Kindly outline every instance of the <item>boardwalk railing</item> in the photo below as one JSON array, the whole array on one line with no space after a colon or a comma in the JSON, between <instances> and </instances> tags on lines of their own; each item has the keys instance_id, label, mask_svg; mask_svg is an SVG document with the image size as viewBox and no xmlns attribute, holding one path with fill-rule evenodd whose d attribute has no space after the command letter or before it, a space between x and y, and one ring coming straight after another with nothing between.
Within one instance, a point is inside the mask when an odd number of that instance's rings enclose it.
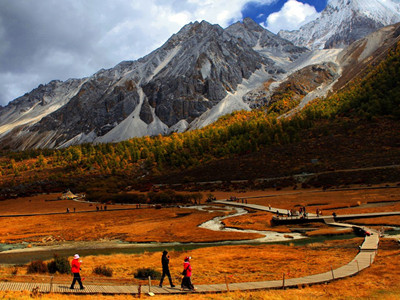
<instances>
[{"instance_id":1,"label":"boardwalk railing","mask_svg":"<svg viewBox=\"0 0 400 300\"><path fill-rule=\"evenodd\" d=\"M276 289L290 287L296 287L306 285L324 283L354 275L367 268L372 264L377 254L379 239L379 233L366 227L340 223L336 223L334 219L331 217L326 219L326 223L333 226L356 227L368 234L365 235L364 241L360 247L360 251L351 262L338 268L330 270L324 273L296 278L285 278L284 274L281 279L276 280L249 282L239 282L231 283L228 277L225 277L225 282L220 284L196 285L197 292L209 293L244 290ZM136 295L141 293L162 294L175 294L184 293L187 291L180 291L179 284L174 288L170 288L169 286L161 287L157 285L153 286L150 281L148 285L135 284L137 285L127 285L119 284L107 285L85 284L85 290L76 289L72 290L69 287L71 282L56 283L52 277L48 276L48 281L40 283L12 282L0 282L0 291L19 291L26 290L30 291L34 290L45 293L60 293L99 294L132 294ZM229 205L234 205L271 212L280 212L284 213L288 211L259 205L240 203L234 203L227 201L215 201L218 203Z\"/></svg>"}]
</instances>

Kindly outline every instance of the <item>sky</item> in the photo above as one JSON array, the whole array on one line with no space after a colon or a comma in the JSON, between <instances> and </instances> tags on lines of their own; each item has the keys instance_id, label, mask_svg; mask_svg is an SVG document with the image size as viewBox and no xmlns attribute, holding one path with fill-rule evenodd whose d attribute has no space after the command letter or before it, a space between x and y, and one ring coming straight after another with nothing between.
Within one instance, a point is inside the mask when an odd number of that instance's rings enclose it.
<instances>
[{"instance_id":1,"label":"sky","mask_svg":"<svg viewBox=\"0 0 400 300\"><path fill-rule=\"evenodd\" d=\"M45 84L53 80L66 80L70 78L81 78L90 76L102 68L110 68L125 60L135 60L158 48L173 34L179 31L181 27L191 22L205 20L213 24L218 24L224 28L235 22L242 20L246 17L250 17L269 30L275 33L282 29L289 30L298 29L301 25L317 18L326 5L328 0L163 0L7 0L0 0L0 105L4 106L10 101L32 90L40 84Z\"/></svg>"}]
</instances>

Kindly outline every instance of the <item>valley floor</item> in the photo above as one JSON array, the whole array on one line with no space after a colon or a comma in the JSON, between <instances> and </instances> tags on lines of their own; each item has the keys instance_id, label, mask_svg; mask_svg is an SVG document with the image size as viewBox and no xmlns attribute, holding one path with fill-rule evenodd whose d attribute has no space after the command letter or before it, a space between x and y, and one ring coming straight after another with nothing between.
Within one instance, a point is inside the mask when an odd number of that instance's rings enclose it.
<instances>
[{"instance_id":1,"label":"valley floor","mask_svg":"<svg viewBox=\"0 0 400 300\"><path fill-rule=\"evenodd\" d=\"M216 240L250 238L249 234L210 232L206 229L196 228L198 224L215 216L229 213L226 209L213 213L183 208L163 208L159 210L152 208L133 209L126 211L111 210L97 212L92 204L67 201L55 201L56 195L39 195L41 196L2 201L2 214L65 212L67 207L76 209L76 213L64 213L59 215L6 218L2 218L3 227L0 232L3 243L30 241L33 248L37 245L48 245L69 240L79 239L88 241L112 239L116 236L134 241L155 240L163 236L167 240L200 241L212 238ZM361 242L361 238L344 238L346 239L315 242L300 246L293 243L285 245L236 245L200 248L191 250L171 250L171 268L175 282L180 280L181 263L185 255L193 256L194 283L224 283L225 275L234 282L269 280L280 279L283 273L290 277L294 277L319 273L338 267L353 258ZM356 276L325 285L318 285L283 291L238 292L212 295L163 296L159 299L185 299L189 297L197 299L296 299L327 298L394 299L400 295L399 279L400 275L400 248L395 238L388 237L381 240L377 258L373 265ZM225 199L232 196L249 203L274 206L290 209L305 205L310 212L318 208L325 214L330 214L334 211L344 214L359 212L367 212L400 210L400 188L395 182L378 186L355 186L341 190L303 189L295 190L291 189L255 191L212 191L217 199ZM83 267L89 280L98 281L118 281L132 277L138 267L148 267L160 270L160 252L146 252L139 254L85 255ZM290 233L294 228L287 226L271 227L269 221L272 215L268 213L250 211L249 214L223 220L226 226L264 230L268 229ZM359 223L370 223L378 230L383 229L387 230L400 224L400 217L382 218L355 221ZM26 278L26 267L15 267L3 266L0 270L0 275L7 278L13 273L15 278ZM112 279L95 276L90 272L98 265L108 265L115 271ZM31 292L11 293L0 293L4 298L29 298ZM42 299L74 299L76 296L50 295L42 295ZM324 225L313 224L306 229L317 232L325 229ZM96 296L96 299L126 299L121 296ZM57 279L69 282L70 276L62 276ZM14 230L16 218L19 218L18 227ZM92 296L80 296L80 298L92 299ZM171 236L172 230L177 236ZM146 236L139 232L147 232Z\"/></svg>"}]
</instances>

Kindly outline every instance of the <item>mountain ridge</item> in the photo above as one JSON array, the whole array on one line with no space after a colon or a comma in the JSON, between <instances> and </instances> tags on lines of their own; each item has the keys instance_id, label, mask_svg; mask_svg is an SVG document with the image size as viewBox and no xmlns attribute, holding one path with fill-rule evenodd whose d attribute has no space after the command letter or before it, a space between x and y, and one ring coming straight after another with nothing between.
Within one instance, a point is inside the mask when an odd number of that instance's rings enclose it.
<instances>
[{"instance_id":1,"label":"mountain ridge","mask_svg":"<svg viewBox=\"0 0 400 300\"><path fill-rule=\"evenodd\" d=\"M247 18L224 29L218 25L213 25L205 21L189 23L174 34L159 48L135 61L124 61L109 69L101 69L92 76L81 79L71 79L64 82L52 81L16 99L0 110L0 140L3 148L18 150L34 148L58 148L83 143L99 143L116 142L135 137L181 132L201 128L215 122L219 117L237 110L250 110L254 107L269 105L275 94L281 92L285 83L296 80L296 74L301 74L303 82L308 77L315 83L304 89L297 86L301 102L303 97L308 101L326 95L332 88L334 82L342 73L341 61L337 56L342 49L310 51L268 31L252 20ZM342 0L331 0L322 15L337 11L346 3ZM322 70L328 65L333 66L316 77L309 70ZM355 0L345 2L354 6L359 5L362 1ZM338 38L332 45L341 44ZM308 67L308 71L298 72Z\"/></svg>"},{"instance_id":2,"label":"mountain ridge","mask_svg":"<svg viewBox=\"0 0 400 300\"><path fill-rule=\"evenodd\" d=\"M400 22L400 1L396 0L329 0L326 7L321 13L319 18L304 25L299 30L287 31L280 31L278 35L293 42L297 46L307 47L311 49L318 49L339 47L342 48L382 27Z\"/></svg>"},{"instance_id":3,"label":"mountain ridge","mask_svg":"<svg viewBox=\"0 0 400 300\"><path fill-rule=\"evenodd\" d=\"M275 74L283 71L273 60L261 54L235 35L217 25L203 21L188 24L175 34L162 46L139 60L122 62L115 67L107 70L100 70L92 76L82 80L80 85L71 91L69 100L63 99L64 105L42 117L38 122L27 118L25 124L16 123L11 134L4 126L0 136L4 140L15 142L8 143L9 148L20 149L43 147L61 147L84 142L113 142L138 136L164 134L173 131L185 131L190 123L217 104L230 93L234 93L239 85L258 70L267 68L266 76L271 77ZM24 98L18 98L10 103L7 110L11 111ZM36 88L30 95L39 101L41 96ZM306 50L292 45L290 50L300 53ZM0 116L0 126L7 121L4 112ZM260 26L253 21L246 20L246 25ZM267 30L258 27L259 32ZM292 55L286 51L285 56ZM286 41L286 45L292 44Z\"/></svg>"}]
</instances>

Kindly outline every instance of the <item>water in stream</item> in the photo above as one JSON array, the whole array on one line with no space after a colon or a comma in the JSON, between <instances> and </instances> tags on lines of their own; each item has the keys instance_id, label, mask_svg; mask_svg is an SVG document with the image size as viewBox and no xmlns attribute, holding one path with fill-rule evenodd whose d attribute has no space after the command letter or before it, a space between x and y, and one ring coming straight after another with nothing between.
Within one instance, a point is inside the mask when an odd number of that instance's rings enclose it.
<instances>
[{"instance_id":1,"label":"water in stream","mask_svg":"<svg viewBox=\"0 0 400 300\"><path fill-rule=\"evenodd\" d=\"M0 244L0 264L25 264L37 259L46 260L53 258L54 254L62 256L71 256L78 252L81 256L94 255L108 255L116 253L130 254L148 252L160 252L165 249L172 251L186 251L199 248L216 246L231 245L266 244L268 243L303 244L318 242L322 242L326 240L353 238L352 234L341 236L329 236L311 238L307 238L299 233L290 233L290 237L286 234L270 231L242 230L231 228L226 228L222 222L225 219L242 215L249 213L244 209L235 207L225 207L225 209L231 210L232 214L226 216L214 218L200 225L200 227L215 231L223 231L253 233L261 234L263 237L251 240L227 241L204 243L182 243L178 242L164 243L141 243L111 242L106 243L98 242L67 242L55 248L41 247L19 250L26 247L27 243L22 243L17 245L13 245L14 250L8 251L11 245ZM190 209L198 209L206 211L221 210L221 207L203 206L187 207Z\"/></svg>"}]
</instances>

